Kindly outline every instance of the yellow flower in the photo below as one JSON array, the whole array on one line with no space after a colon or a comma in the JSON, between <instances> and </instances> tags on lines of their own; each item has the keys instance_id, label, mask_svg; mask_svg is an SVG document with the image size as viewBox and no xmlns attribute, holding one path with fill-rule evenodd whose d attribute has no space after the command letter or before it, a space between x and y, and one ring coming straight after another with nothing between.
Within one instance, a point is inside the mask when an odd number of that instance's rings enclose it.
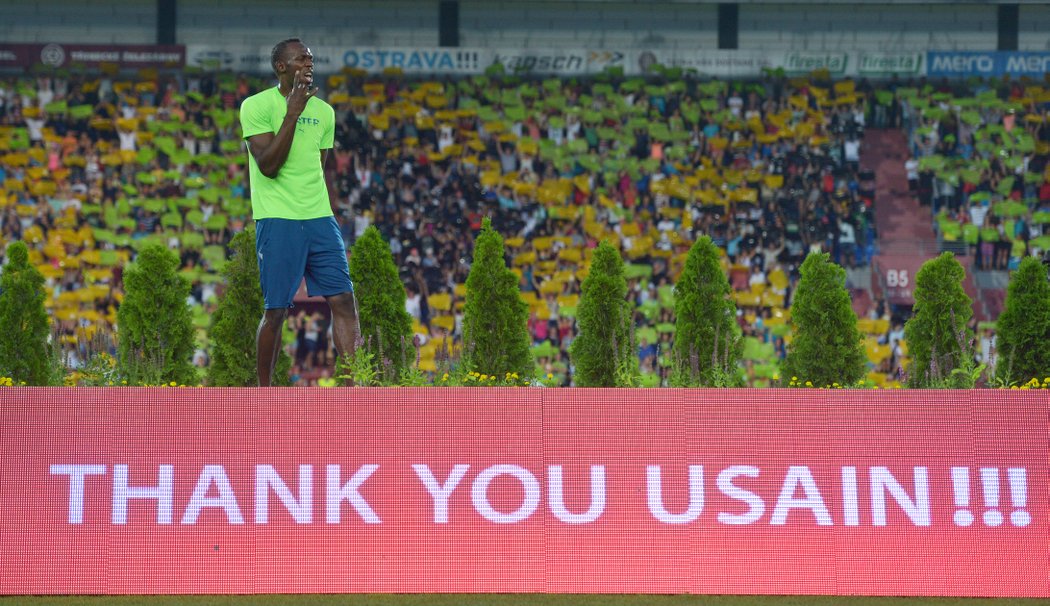
<instances>
[{"instance_id":1,"label":"yellow flower","mask_svg":"<svg viewBox=\"0 0 1050 606\"><path fill-rule=\"evenodd\" d=\"M518 379L519 377L518 373L514 372L516 373L511 373L511 378L514 379Z\"/></svg>"},{"instance_id":2,"label":"yellow flower","mask_svg":"<svg viewBox=\"0 0 1050 606\"><path fill-rule=\"evenodd\" d=\"M776 381L780 379L779 375L778 374L774 374L772 377L773 380Z\"/></svg>"},{"instance_id":3,"label":"yellow flower","mask_svg":"<svg viewBox=\"0 0 1050 606\"><path fill-rule=\"evenodd\" d=\"M480 375L480 380L484 381L487 380L488 376L489 375L483 374Z\"/></svg>"},{"instance_id":4,"label":"yellow flower","mask_svg":"<svg viewBox=\"0 0 1050 606\"><path fill-rule=\"evenodd\" d=\"M547 375L547 379L549 380L553 379L553 374L549 373Z\"/></svg>"},{"instance_id":5,"label":"yellow flower","mask_svg":"<svg viewBox=\"0 0 1050 606\"><path fill-rule=\"evenodd\" d=\"M805 386L810 387L814 386L813 385L812 382L807 380L805 383Z\"/></svg>"},{"instance_id":6,"label":"yellow flower","mask_svg":"<svg viewBox=\"0 0 1050 606\"><path fill-rule=\"evenodd\" d=\"M797 381L799 380L797 376L792 376L792 381Z\"/></svg>"},{"instance_id":7,"label":"yellow flower","mask_svg":"<svg viewBox=\"0 0 1050 606\"><path fill-rule=\"evenodd\" d=\"M168 386L175 387L177 386L177 383L175 381L171 381Z\"/></svg>"}]
</instances>

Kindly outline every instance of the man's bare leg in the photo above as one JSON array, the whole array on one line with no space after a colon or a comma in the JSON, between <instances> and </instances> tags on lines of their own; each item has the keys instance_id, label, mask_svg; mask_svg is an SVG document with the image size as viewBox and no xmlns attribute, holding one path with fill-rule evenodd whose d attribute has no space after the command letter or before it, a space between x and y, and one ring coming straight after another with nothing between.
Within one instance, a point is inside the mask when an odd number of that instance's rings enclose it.
<instances>
[{"instance_id":1,"label":"man's bare leg","mask_svg":"<svg viewBox=\"0 0 1050 606\"><path fill-rule=\"evenodd\" d=\"M337 354L337 360L346 356L352 356L356 348L360 330L356 300L353 291L327 297L326 298L332 312L332 329L333 339Z\"/></svg>"},{"instance_id":2,"label":"man's bare leg","mask_svg":"<svg viewBox=\"0 0 1050 606\"><path fill-rule=\"evenodd\" d=\"M272 385L272 379L282 343L282 332L288 311L286 307L279 309L266 309L257 330L257 370L259 386L267 387Z\"/></svg>"}]
</instances>

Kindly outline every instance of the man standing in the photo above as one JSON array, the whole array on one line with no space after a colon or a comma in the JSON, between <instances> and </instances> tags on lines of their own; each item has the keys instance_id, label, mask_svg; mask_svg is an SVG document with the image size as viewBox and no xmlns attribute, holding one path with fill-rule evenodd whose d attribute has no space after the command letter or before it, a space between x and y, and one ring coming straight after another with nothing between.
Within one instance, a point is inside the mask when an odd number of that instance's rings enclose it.
<instances>
[{"instance_id":1,"label":"man standing","mask_svg":"<svg viewBox=\"0 0 1050 606\"><path fill-rule=\"evenodd\" d=\"M335 123L333 107L315 96L317 89L313 84L313 58L309 49L298 38L280 41L271 52L271 65L279 81L279 85L245 99L240 110L242 132L247 144L253 217L256 221L256 243L265 308L257 333L257 372L260 386L270 386L281 345L282 328L300 283L305 276L309 295L325 297L331 309L333 338L339 356L352 355L359 330L356 303L349 274L345 245L331 208L328 188L323 169L329 150L333 147Z\"/></svg>"}]
</instances>

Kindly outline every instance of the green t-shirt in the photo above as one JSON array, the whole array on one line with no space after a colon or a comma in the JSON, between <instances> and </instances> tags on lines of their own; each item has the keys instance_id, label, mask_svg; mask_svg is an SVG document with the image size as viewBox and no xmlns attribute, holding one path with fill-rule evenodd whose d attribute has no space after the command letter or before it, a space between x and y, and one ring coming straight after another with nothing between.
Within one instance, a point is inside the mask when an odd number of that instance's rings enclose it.
<instances>
[{"instance_id":1,"label":"green t-shirt","mask_svg":"<svg viewBox=\"0 0 1050 606\"><path fill-rule=\"evenodd\" d=\"M333 148L335 121L334 110L327 102L313 96L299 118L287 160L279 170L276 178L271 179L262 174L252 154L248 151L248 158L253 214L254 219L275 218L305 220L333 215L320 159L320 150ZM245 99L240 110L242 135L245 139L261 133L277 133L286 115L286 101L276 86Z\"/></svg>"}]
</instances>

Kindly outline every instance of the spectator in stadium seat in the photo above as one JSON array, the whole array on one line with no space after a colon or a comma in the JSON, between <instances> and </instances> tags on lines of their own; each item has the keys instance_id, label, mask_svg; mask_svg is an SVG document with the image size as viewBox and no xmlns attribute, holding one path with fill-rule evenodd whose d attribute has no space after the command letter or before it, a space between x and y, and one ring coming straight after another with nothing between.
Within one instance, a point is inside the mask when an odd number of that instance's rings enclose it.
<instances>
[{"instance_id":1,"label":"spectator in stadium seat","mask_svg":"<svg viewBox=\"0 0 1050 606\"><path fill-rule=\"evenodd\" d=\"M852 268L856 266L857 257L856 252L856 239L854 227L849 220L838 219L838 248L840 255L838 262L848 268Z\"/></svg>"},{"instance_id":2,"label":"spectator in stadium seat","mask_svg":"<svg viewBox=\"0 0 1050 606\"><path fill-rule=\"evenodd\" d=\"M449 106L465 111L448 118L426 109L433 127L415 126L411 117L395 117L400 103L407 100L417 84L404 78L348 74L343 83L328 85L363 101L337 103L337 152L344 150L339 212L348 230L353 218L369 215L390 243L404 280L416 265L407 263L411 249L419 250L425 283L434 292L447 291L466 280L473 234L487 214L505 235L525 238L526 253L535 237L575 235L571 247L586 251L601 238L585 231L582 220L567 221L546 211L559 205L537 200L534 190L505 189L510 179L542 186L564 178L585 177L590 192L574 187L563 206L596 209L593 220L607 232L630 215L643 233L632 239L651 242L670 260L684 251L674 232L686 243L705 233L724 246L730 221L737 233L750 232L745 247L737 240L737 255L769 272L775 259L792 278L806 246L827 247L836 218L850 219L849 209L828 209L839 201L820 192L801 213L798 205L825 165L832 165L832 195L850 177L841 175L843 133L820 127L813 131L815 144L806 136L784 136L772 142L757 143L750 127L728 118L725 93L710 95L715 107L698 109L696 86L687 82L685 92L661 91L666 111L659 116L650 95L643 91L615 93L627 106L645 110L651 122L667 122L672 132L694 133L695 145L662 140L641 126L636 137L638 160L651 159L654 143L660 143L664 160L658 164L596 171L550 155L548 123L555 115L565 120L561 150L567 149L578 116L552 107L536 110L549 92L541 87L537 101L526 100L527 113L520 130L544 148L504 139L500 131L490 132L463 100L478 101L505 121L500 102L488 103L465 82L442 84L457 91ZM194 197L198 187L160 193L179 178L158 176L159 171L176 171L184 180L209 177L208 168L195 161L180 165L159 150L156 162L134 169L135 162L106 163L118 144L117 129L92 131L87 122L48 113L46 143L65 132L90 134L88 145L78 150L100 182L97 197L83 202L111 207L131 200L130 213L138 213L136 199ZM582 114L581 136L601 165L635 150L628 139L595 134L601 127L619 134L634 131L629 111L610 111L612 96L592 93L595 83L586 79L550 92L569 101L585 94L594 100L587 107L601 113L598 123ZM805 95L809 111L788 112L776 125L767 118L788 108L786 98L739 83L728 83L744 101L741 117L762 121L766 133L790 132L797 123L822 121L843 105L820 101L782 78L782 93ZM226 100L225 89L214 90L225 75L178 73L157 80L156 120L194 123L206 131L208 114L200 109L218 104L216 96L199 101L183 94L208 88ZM703 193L717 192L725 207L706 206L700 200L657 193L653 186L695 177L707 168L715 180L732 171L784 176L784 187L764 186L746 173L740 184L760 191L757 203L730 201L701 177ZM156 148L147 135L156 134L146 94L103 80L100 87L80 92L87 104L103 99L95 115L116 118L103 105L128 99L127 107L138 107L138 149ZM513 151L518 169L493 186L481 186L478 177L483 170L500 171L497 142ZM223 245L239 219L221 198L211 210L231 216L228 230L208 230L205 244ZM46 237L59 218L53 209L41 209L41 217L27 216L25 226L42 228ZM458 151L435 156L438 134L450 124ZM520 268L533 288L552 271L528 263ZM244 99L261 81L229 78L238 99ZM9 200L37 208L35 195L7 191ZM149 172L160 180L155 188L138 183L134 170ZM217 144L237 137L236 127L216 127ZM363 180L349 172L355 153L367 167ZM199 251L182 250L185 262L201 265ZM103 228L99 211L77 217ZM391 117L389 127L381 128L370 119L381 114ZM647 253L630 261L645 264L663 260ZM189 133L170 132L181 150ZM245 190L230 180L231 198L237 199ZM804 186L802 194L790 194L796 176ZM12 175L28 189L33 183L21 173ZM865 242L867 232L857 223L857 243ZM653 283L670 284L675 274L665 268L666 277ZM809 221L826 221L833 221L810 232ZM411 207L415 221L405 226L405 211ZM748 211L750 205L767 210L768 217ZM566 284L567 294L578 294L578 284ZM88 179L73 165L73 180ZM366 99L365 87L383 89ZM487 85L503 89L506 83L494 79ZM842 124L856 120L843 111ZM554 271L576 269L559 263ZM200 153L200 139L193 138L195 151ZM485 149L466 145L474 139ZM678 216L692 217L688 227ZM681 208L681 215L661 212ZM162 230L171 242L172 228ZM25 169L5 167L12 174Z\"/></svg>"},{"instance_id":3,"label":"spectator in stadium seat","mask_svg":"<svg viewBox=\"0 0 1050 606\"><path fill-rule=\"evenodd\" d=\"M349 274L345 245L330 203L329 183L325 180L323 167L334 142L335 119L333 107L315 96L318 89L313 86L313 55L301 40L292 38L276 43L271 55L271 65L279 81L278 86L253 95L243 102L240 113L243 135L247 142L253 214L257 224L257 248L260 260L260 273L266 308L257 333L257 373L260 387L271 385L284 323L301 280L305 276L310 295L325 296L333 315L333 339L339 356L353 355L359 330L356 303Z\"/></svg>"}]
</instances>

